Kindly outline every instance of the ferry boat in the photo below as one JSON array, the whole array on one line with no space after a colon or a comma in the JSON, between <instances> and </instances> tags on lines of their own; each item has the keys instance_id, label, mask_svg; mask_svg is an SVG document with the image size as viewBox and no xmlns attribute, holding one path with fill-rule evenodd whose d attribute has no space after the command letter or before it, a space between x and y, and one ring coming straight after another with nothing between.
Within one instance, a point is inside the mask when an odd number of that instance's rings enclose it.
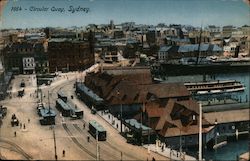
<instances>
[{"instance_id":1,"label":"ferry boat","mask_svg":"<svg viewBox=\"0 0 250 161\"><path fill-rule=\"evenodd\" d=\"M216 94L228 93L235 92L241 92L245 90L245 89L244 85L240 82L235 80L217 80L219 81L203 82L192 83L188 82L184 83L184 84L191 93L195 95Z\"/></svg>"}]
</instances>

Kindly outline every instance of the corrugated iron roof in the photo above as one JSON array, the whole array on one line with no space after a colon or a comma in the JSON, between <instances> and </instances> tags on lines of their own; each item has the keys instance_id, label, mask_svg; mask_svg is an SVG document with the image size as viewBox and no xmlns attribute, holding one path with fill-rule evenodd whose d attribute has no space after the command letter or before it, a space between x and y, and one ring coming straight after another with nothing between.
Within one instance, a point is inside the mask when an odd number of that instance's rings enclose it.
<instances>
[{"instance_id":1,"label":"corrugated iron roof","mask_svg":"<svg viewBox=\"0 0 250 161\"><path fill-rule=\"evenodd\" d=\"M160 47L159 53L160 52L166 52L173 46L164 46Z\"/></svg>"}]
</instances>

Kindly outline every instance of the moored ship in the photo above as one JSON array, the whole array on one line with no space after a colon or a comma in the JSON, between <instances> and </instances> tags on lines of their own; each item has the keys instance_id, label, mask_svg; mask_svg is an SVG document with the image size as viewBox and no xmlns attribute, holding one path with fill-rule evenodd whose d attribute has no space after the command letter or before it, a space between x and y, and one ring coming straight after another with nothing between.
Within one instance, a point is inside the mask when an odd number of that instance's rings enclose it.
<instances>
[{"instance_id":1,"label":"moored ship","mask_svg":"<svg viewBox=\"0 0 250 161\"><path fill-rule=\"evenodd\" d=\"M245 89L244 85L240 82L235 80L217 80L219 81L203 82L192 83L188 82L184 83L184 84L190 92L194 95L199 95L216 94L228 93L237 92L241 92L245 90Z\"/></svg>"}]
</instances>

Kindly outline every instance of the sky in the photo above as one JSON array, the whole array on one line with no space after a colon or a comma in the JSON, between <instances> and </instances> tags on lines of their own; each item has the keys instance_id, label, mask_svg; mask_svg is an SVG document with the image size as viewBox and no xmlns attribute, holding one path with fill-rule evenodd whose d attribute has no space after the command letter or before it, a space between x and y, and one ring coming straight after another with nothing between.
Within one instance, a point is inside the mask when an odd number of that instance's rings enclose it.
<instances>
[{"instance_id":1,"label":"sky","mask_svg":"<svg viewBox=\"0 0 250 161\"><path fill-rule=\"evenodd\" d=\"M123 22L134 22L137 24L150 24L155 25L159 23L172 24L179 24L197 26L201 26L214 25L219 26L232 25L237 26L250 25L250 6L242 0L8 0L0 13L2 13L0 19L0 29L9 28L23 28L46 27L56 27L85 26L89 24L108 24L112 19L116 25ZM84 8L90 8L88 13L82 11L73 13L68 11L71 5L75 8L79 7ZM39 8L47 8L47 11L31 11L32 7ZM63 8L65 12L51 11L55 8ZM20 10L13 11L18 8Z\"/></svg>"}]
</instances>

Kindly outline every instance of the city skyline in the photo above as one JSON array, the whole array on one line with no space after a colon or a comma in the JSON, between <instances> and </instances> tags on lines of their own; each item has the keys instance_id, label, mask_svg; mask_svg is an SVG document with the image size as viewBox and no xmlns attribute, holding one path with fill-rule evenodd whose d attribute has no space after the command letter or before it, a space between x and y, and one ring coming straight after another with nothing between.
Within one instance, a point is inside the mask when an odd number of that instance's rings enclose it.
<instances>
[{"instance_id":1,"label":"city skyline","mask_svg":"<svg viewBox=\"0 0 250 161\"><path fill-rule=\"evenodd\" d=\"M167 1L159 0L155 1L147 0L146 1L138 0L133 1L127 0L119 0L115 1L109 0L102 1L98 0L86 0L82 1L76 0L62 0L58 1L52 0L48 1L44 0L40 1L22 0L9 0L4 7L1 16L1 29L16 28L56 27L85 26L89 24L108 24L112 19L116 25L125 22L135 22L136 24L157 25L158 23L190 25L198 27L199 26L206 26L210 25L223 26L229 25L238 26L249 25L249 15L250 17L249 6L242 0L193 0L189 1L181 0L173 1L175 0L165 0ZM75 12L70 11L71 6L74 8L87 8L88 12L83 11ZM21 10L14 11L12 7L21 7ZM61 8L55 11L51 8Z\"/></svg>"}]
</instances>

